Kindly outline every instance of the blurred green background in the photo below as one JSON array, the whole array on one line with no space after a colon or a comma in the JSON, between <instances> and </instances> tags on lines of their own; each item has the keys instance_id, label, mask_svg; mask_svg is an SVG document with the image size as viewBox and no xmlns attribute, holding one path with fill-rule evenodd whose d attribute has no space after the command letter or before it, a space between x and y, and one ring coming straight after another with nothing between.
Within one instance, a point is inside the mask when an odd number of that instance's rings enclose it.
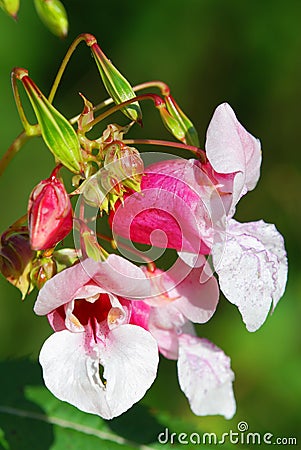
<instances>
[{"instance_id":1,"label":"blurred green background","mask_svg":"<svg viewBox=\"0 0 301 450\"><path fill-rule=\"evenodd\" d=\"M289 261L289 278L285 296L260 330L255 333L247 332L235 307L221 298L217 313L208 324L198 327L198 334L210 339L230 356L236 376L234 388L238 406L236 415L230 422L218 416L201 418L192 415L178 387L175 363L162 360L157 381L143 400L144 404L170 413L176 418L190 422L195 430L221 432L236 428L239 421L247 421L251 431L271 432L276 436L297 437L300 429L301 407L300 319L301 315L300 237L301 135L301 2L297 0L280 1L272 0L192 0L115 1L69 0L64 2L69 15L70 27L68 38L62 41L50 34L38 19L31 1L22 0L18 24L0 11L0 150L2 155L21 129L10 85L10 71L15 66L25 67L42 90L47 94L61 60L74 38L83 31L94 34L103 50L134 85L147 80L161 79L169 84L175 97L197 127L203 145L208 124L216 105L225 101L231 104L239 119L250 132L261 140L263 149L262 176L257 188L241 201L235 218L242 221L262 219L275 224L285 238ZM36 291L22 303L19 292L0 277L0 360L27 356L36 363L40 347L51 331L45 318L36 317L32 311ZM34 138L17 155L0 180L0 228L1 232L25 212L28 196L35 184L49 175L53 162L52 157L40 139ZM95 104L106 97L88 48L82 43L71 60L54 103L68 117L81 111L80 91ZM156 138L169 138L152 106L147 103L142 105L144 113L144 129L135 131L132 135ZM125 123L122 115L116 115L116 122ZM7 375L2 370L1 379Z\"/></svg>"}]
</instances>

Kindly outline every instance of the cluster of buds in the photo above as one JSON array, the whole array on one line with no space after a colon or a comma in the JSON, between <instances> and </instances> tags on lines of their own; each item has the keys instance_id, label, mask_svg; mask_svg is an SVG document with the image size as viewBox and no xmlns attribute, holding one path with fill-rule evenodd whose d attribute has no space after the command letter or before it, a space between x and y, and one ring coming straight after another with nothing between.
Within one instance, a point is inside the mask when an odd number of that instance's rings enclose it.
<instances>
[{"instance_id":1,"label":"cluster of buds","mask_svg":"<svg viewBox=\"0 0 301 450\"><path fill-rule=\"evenodd\" d=\"M177 360L179 383L196 415L222 414L229 419L236 412L232 384L234 378L229 359L219 348L204 339L197 338L192 325L206 323L215 312L219 296L219 287L229 301L237 306L249 331L255 331L264 323L271 306L275 307L284 291L287 273L287 262L283 238L273 225L260 221L241 224L233 218L236 206L241 197L256 186L260 173L261 155L260 142L242 127L228 103L218 106L208 127L205 150L201 150L195 127L171 95L168 86L161 82L149 82L133 88L101 50L94 36L84 33L76 39L62 64L48 98L43 94L24 69L14 68L12 82L16 102L25 131L9 152L19 150L22 136L40 135L53 155L55 167L49 178L41 181L30 194L27 214L28 228L19 221L1 236L0 270L7 279L21 290L22 299L36 286L40 291L34 310L39 315L47 315L55 333L44 344L40 356L45 383L56 396L86 411L108 419L121 414L142 397L155 379L159 353L170 359ZM51 104L64 69L73 51L82 40L90 48L109 98L96 107L81 94L84 104L82 113L69 121ZM115 237L178 252L178 260L165 272L155 266L155 258L142 254L148 268L142 268L115 254L110 254L97 241L98 236L110 243L114 253L118 248ZM131 139L123 137L135 123L142 124L142 115L139 101L152 100L159 113L164 125L179 142ZM134 144L148 144L182 148L194 153L195 159L161 158L147 167ZM122 127L111 123L98 138L91 140L86 134L116 111L121 111L130 122ZM21 81L37 119L37 124L31 125L26 119L17 85ZM109 222L114 239L97 233L97 226L103 211L109 214ZM62 165L71 175L74 190L69 195L59 174ZM74 224L75 249L55 247L71 233ZM160 88L161 95L150 93L136 96L135 91L151 87ZM77 194L80 198L74 211L70 199ZM103 365L105 382L98 376L98 364ZM94 117L96 112L112 103L116 105ZM44 12L43 0L36 2ZM0 173L6 163L0 162Z\"/></svg>"}]
</instances>

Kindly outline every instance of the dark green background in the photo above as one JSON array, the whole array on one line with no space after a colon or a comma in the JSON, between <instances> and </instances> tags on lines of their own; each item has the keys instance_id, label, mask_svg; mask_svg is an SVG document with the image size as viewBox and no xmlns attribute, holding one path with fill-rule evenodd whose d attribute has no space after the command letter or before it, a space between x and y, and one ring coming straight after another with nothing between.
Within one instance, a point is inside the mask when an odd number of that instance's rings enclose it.
<instances>
[{"instance_id":1,"label":"dark green background","mask_svg":"<svg viewBox=\"0 0 301 450\"><path fill-rule=\"evenodd\" d=\"M275 224L285 237L289 260L289 279L286 293L274 312L259 331L253 334L246 331L236 308L222 298L216 314L208 324L198 327L198 335L207 337L231 356L236 378L234 386L238 407L236 416L230 422L218 417L199 418L192 414L178 388L174 363L162 360L158 379L143 401L149 406L171 412L176 418L190 421L195 430L221 432L235 429L240 420L248 422L251 431L271 432L276 436L298 436L301 415L300 306L301 283L300 272L300 197L301 175L300 169L301 149L301 5L300 1L186 0L139 2L77 0L64 2L69 14L70 28L68 37L64 42L50 34L39 21L30 0L22 0L18 24L0 11L0 151L2 155L21 129L10 85L10 71L15 66L25 67L42 90L47 94L61 60L73 39L81 32L95 33L101 47L133 84L160 78L169 84L175 97L197 126L203 146L207 125L216 106L225 101L231 104L239 119L252 134L261 139L263 150L262 176L256 189L239 203L236 218L242 221L262 219ZM22 304L19 292L0 277L0 356L2 360L26 355L35 362L42 344L51 331L45 318L36 318L32 310L36 291ZM21 150L0 180L0 231L4 230L25 212L28 196L35 184L49 175L53 162L52 157L40 139L34 138ZM82 43L70 62L54 104L69 117L81 109L80 91L95 103L106 97L89 51ZM136 131L136 135L151 138L169 138L152 106L143 103L145 128ZM114 120L124 123L123 116L117 114ZM7 374L1 370L1 380Z\"/></svg>"}]
</instances>

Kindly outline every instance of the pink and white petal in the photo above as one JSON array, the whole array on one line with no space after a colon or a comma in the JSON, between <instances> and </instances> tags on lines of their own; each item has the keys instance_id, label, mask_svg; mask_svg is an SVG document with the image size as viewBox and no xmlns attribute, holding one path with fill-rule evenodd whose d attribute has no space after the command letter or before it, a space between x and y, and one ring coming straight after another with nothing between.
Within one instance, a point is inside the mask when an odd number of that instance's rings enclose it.
<instances>
[{"instance_id":1,"label":"pink and white petal","mask_svg":"<svg viewBox=\"0 0 301 450\"><path fill-rule=\"evenodd\" d=\"M215 171L221 174L229 174L237 172L241 172L242 175L235 182L235 186L233 194L237 201L246 191L254 189L260 176L261 154L260 141L254 137L239 123L234 112L228 103L223 103L216 108L207 131L206 146L206 153L209 161Z\"/></svg>"},{"instance_id":2,"label":"pink and white petal","mask_svg":"<svg viewBox=\"0 0 301 450\"><path fill-rule=\"evenodd\" d=\"M105 417L109 419L119 415L129 409L132 405L140 400L155 380L159 358L158 355L158 347L156 341L149 332L138 326L127 324L111 330L106 340L105 345L99 348L100 363L104 368L103 376L106 381L104 396L111 412Z\"/></svg>"},{"instance_id":3,"label":"pink and white petal","mask_svg":"<svg viewBox=\"0 0 301 450\"><path fill-rule=\"evenodd\" d=\"M150 293L150 283L141 269L129 261L122 257L117 255L112 254L103 262L97 262L90 259L82 262L84 269L90 275L94 282L107 291L124 298L139 299L147 297Z\"/></svg>"},{"instance_id":4,"label":"pink and white petal","mask_svg":"<svg viewBox=\"0 0 301 450\"><path fill-rule=\"evenodd\" d=\"M34 306L34 312L38 315L45 315L62 305L69 302L74 298L77 291L90 280L88 273L83 268L81 264L76 265L62 271L46 282L40 291Z\"/></svg>"},{"instance_id":5,"label":"pink and white petal","mask_svg":"<svg viewBox=\"0 0 301 450\"><path fill-rule=\"evenodd\" d=\"M213 258L214 266L219 278L220 288L228 300L237 306L249 331L256 331L265 321L273 302L274 308L284 292L287 278L287 261L283 238L274 225L260 221L241 224L232 219L228 223L227 238L224 247L220 246L213 247Z\"/></svg>"},{"instance_id":6,"label":"pink and white petal","mask_svg":"<svg viewBox=\"0 0 301 450\"><path fill-rule=\"evenodd\" d=\"M200 277L202 272L202 268L191 269L179 258L174 266L172 271L168 272L169 276L172 276L174 280L181 280L175 287L178 299L174 300L173 305L188 319L195 323L205 323L211 318L215 311L219 300L219 289L217 281L213 276L203 283L200 283ZM203 266L205 263L205 259L203 256Z\"/></svg>"},{"instance_id":7,"label":"pink and white petal","mask_svg":"<svg viewBox=\"0 0 301 450\"><path fill-rule=\"evenodd\" d=\"M235 413L236 407L233 391L232 383L234 379L234 374L230 367L230 358L225 355L223 351L207 340L196 337L182 334L179 338L178 374L180 387L188 399L192 410L195 414L200 416L218 414L225 416L226 419L231 419Z\"/></svg>"},{"instance_id":8,"label":"pink and white petal","mask_svg":"<svg viewBox=\"0 0 301 450\"><path fill-rule=\"evenodd\" d=\"M98 415L106 419L110 419L121 414L142 398L146 391L152 384L156 376L158 361L158 353L156 341L147 331L132 325L124 325L111 331L108 336L108 340L103 343L96 344L88 349L86 342L87 336L83 333L71 333L66 330L54 334L47 339L42 348L40 355L40 362L42 366L45 385L56 397L73 405L82 411ZM99 364L103 365L104 369L103 376L107 382L105 384L101 379L99 373Z\"/></svg>"}]
</instances>

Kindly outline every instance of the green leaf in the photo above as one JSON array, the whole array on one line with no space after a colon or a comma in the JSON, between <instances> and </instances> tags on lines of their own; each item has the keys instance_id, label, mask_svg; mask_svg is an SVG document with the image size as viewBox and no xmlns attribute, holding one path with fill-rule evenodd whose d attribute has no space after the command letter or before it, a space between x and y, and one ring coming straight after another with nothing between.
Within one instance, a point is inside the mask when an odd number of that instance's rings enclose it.
<instances>
[{"instance_id":1,"label":"green leaf","mask_svg":"<svg viewBox=\"0 0 301 450\"><path fill-rule=\"evenodd\" d=\"M193 433L197 432L202 435L201 431L195 427L195 423L184 422L182 418L172 417L168 413L152 410L140 403L135 405L126 413L110 421L106 421L97 416L85 413L66 403L60 401L47 390L43 383L41 371L38 363L23 359L0 362L0 371L2 375L2 381L0 385L0 449L7 450L130 450L138 449L143 450L161 449L172 450L183 450L183 445L176 440L173 445L169 442L164 445L158 442L158 435L168 429L169 436L173 433L185 433L189 436ZM211 450L213 446L204 444L201 449ZM228 444L223 444L223 449L230 450ZM235 448L240 449L236 444Z\"/></svg>"}]
</instances>

